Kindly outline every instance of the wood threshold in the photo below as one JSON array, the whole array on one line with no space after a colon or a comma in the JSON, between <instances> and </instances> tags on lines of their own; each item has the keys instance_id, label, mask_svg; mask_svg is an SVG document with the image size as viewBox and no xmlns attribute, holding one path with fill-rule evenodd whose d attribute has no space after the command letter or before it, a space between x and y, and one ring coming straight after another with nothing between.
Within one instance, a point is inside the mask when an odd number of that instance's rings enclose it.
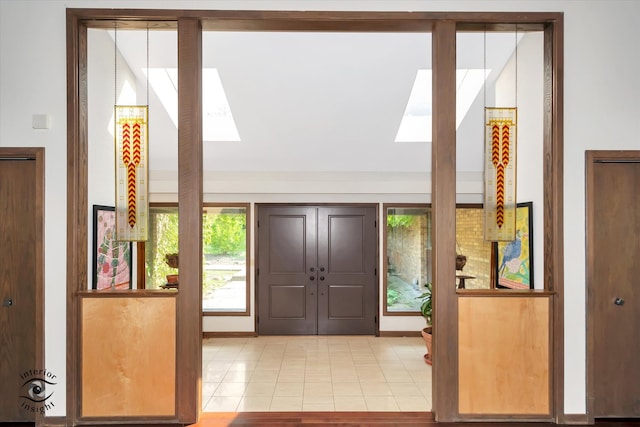
<instances>
[{"instance_id":1,"label":"wood threshold","mask_svg":"<svg viewBox=\"0 0 640 427\"><path fill-rule=\"evenodd\" d=\"M329 425L352 426L368 426L373 425L396 426L422 426L436 424L433 414L429 412L245 412L243 413L204 413L198 423L190 427L239 426L251 427L274 426L283 427L309 425L325 426Z\"/></svg>"},{"instance_id":2,"label":"wood threshold","mask_svg":"<svg viewBox=\"0 0 640 427\"><path fill-rule=\"evenodd\" d=\"M63 416L46 416L42 418L42 422L41 425L44 426L56 427L60 426L61 427L65 427L68 425L67 422L67 418Z\"/></svg>"},{"instance_id":3,"label":"wood threshold","mask_svg":"<svg viewBox=\"0 0 640 427\"><path fill-rule=\"evenodd\" d=\"M564 414L564 418L563 419L565 424L578 425L585 425L590 424L588 415L586 414Z\"/></svg>"}]
</instances>

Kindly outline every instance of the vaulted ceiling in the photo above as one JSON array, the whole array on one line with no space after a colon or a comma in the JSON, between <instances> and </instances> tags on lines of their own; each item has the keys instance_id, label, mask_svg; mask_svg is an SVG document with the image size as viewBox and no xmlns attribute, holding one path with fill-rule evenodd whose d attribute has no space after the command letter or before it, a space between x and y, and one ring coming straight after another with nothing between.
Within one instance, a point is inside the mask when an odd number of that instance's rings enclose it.
<instances>
[{"instance_id":1,"label":"vaulted ceiling","mask_svg":"<svg viewBox=\"0 0 640 427\"><path fill-rule=\"evenodd\" d=\"M425 172L431 170L431 142L395 142L418 71L431 69L431 35L423 33L205 32L203 36L203 67L217 69L241 141L204 141L204 169L220 171L323 172L347 171L362 172ZM469 98L459 115L459 149L458 170L463 171L482 171L483 121L484 96L492 97L493 83L512 54L516 45L513 33L467 34L458 35L457 58L459 70L481 70L487 78L487 88L477 87L465 95L459 76L458 104L464 95ZM171 108L152 84L149 93L150 115L150 162L153 170L176 170L177 130L170 113ZM138 101L144 103L147 61L147 32L120 30L116 36L118 50L138 80ZM149 31L149 69L177 69L177 35L170 31ZM425 92L419 120L430 120L430 94ZM464 125L471 116L474 125Z\"/></svg>"}]
</instances>

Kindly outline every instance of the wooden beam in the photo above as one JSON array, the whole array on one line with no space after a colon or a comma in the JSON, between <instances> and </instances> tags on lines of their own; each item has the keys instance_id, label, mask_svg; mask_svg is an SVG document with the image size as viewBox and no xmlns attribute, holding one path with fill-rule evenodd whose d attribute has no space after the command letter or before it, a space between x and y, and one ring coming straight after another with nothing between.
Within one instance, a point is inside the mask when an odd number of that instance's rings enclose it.
<instances>
[{"instance_id":1,"label":"wooden beam","mask_svg":"<svg viewBox=\"0 0 640 427\"><path fill-rule=\"evenodd\" d=\"M544 283L545 289L554 292L552 319L553 333L551 337L553 364L550 373L553 382L552 413L557 423L564 423L564 275L563 212L563 165L564 161L563 150L563 82L564 56L563 51L564 37L563 14L558 14L555 20L546 26L544 32L544 102L543 133L544 179L543 183L544 195Z\"/></svg>"},{"instance_id":2,"label":"wooden beam","mask_svg":"<svg viewBox=\"0 0 640 427\"><path fill-rule=\"evenodd\" d=\"M458 403L458 372L457 325L458 312L455 288L455 224L456 190L456 51L454 47L456 42L456 25L454 21L439 21L434 25L432 63L438 65L433 68L432 91L433 95L432 192L432 220L434 256L433 289L434 296L433 369L433 389L438 391L434 395L432 408L438 422L450 422L456 420Z\"/></svg>"},{"instance_id":3,"label":"wooden beam","mask_svg":"<svg viewBox=\"0 0 640 427\"><path fill-rule=\"evenodd\" d=\"M178 197L179 229L180 279L180 285L177 303L177 329L178 333L177 346L177 414L180 421L186 423L197 422L201 408L201 390L202 354L201 344L202 326L201 308L202 294L202 198L203 186L202 145L202 34L200 20L192 18L185 18L178 21L178 120Z\"/></svg>"}]
</instances>

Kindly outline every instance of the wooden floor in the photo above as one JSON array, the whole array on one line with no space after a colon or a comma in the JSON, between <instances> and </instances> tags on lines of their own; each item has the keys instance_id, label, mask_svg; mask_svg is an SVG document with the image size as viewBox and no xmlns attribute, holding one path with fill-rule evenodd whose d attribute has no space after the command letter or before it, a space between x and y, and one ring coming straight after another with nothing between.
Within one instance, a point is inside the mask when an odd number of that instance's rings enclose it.
<instances>
[{"instance_id":1,"label":"wooden floor","mask_svg":"<svg viewBox=\"0 0 640 427\"><path fill-rule=\"evenodd\" d=\"M263 427L334 426L354 427L359 426L363 427L368 426L410 427L427 426L435 427L437 425L432 414L423 412L247 412L245 413L208 413L203 415L199 422L189 427L220 427L224 426ZM520 422L459 422L457 423L440 423L448 427L554 427L556 424L548 423ZM596 421L596 427L640 427L640 418L629 420L616 420Z\"/></svg>"},{"instance_id":2,"label":"wooden floor","mask_svg":"<svg viewBox=\"0 0 640 427\"><path fill-rule=\"evenodd\" d=\"M248 412L244 413L208 413L203 415L199 422L188 427L223 427L230 426L253 427L336 426L353 427L378 426L419 427L417 426L437 427L438 423L436 423L431 413L418 412L280 412ZM440 425L447 427L555 427L557 424L547 423L521 422L508 422L474 422L440 423ZM595 427L640 427L640 418L635 419L609 420L596 420ZM119 424L114 421L103 427L115 427L120 425L129 427L154 426L161 426L167 424ZM34 426L34 423L12 423L0 422L0 427L25 427Z\"/></svg>"},{"instance_id":3,"label":"wooden floor","mask_svg":"<svg viewBox=\"0 0 640 427\"><path fill-rule=\"evenodd\" d=\"M254 427L271 427L275 426L282 427L307 426L400 426L404 427L433 425L435 422L432 414L427 412L246 412L244 413L207 413L203 415L198 424L194 424L190 427L212 427L231 426Z\"/></svg>"}]
</instances>

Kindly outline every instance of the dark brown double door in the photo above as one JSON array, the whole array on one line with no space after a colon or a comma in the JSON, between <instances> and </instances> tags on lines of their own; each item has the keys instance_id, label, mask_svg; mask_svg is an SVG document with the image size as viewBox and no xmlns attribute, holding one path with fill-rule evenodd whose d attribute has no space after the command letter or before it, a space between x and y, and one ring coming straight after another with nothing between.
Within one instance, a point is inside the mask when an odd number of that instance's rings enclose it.
<instances>
[{"instance_id":1,"label":"dark brown double door","mask_svg":"<svg viewBox=\"0 0 640 427\"><path fill-rule=\"evenodd\" d=\"M376 209L370 206L258 206L258 259L257 284L258 306L258 334L263 335L332 335L353 334L364 335L376 333L377 307L377 272L376 268L377 240Z\"/></svg>"}]
</instances>

